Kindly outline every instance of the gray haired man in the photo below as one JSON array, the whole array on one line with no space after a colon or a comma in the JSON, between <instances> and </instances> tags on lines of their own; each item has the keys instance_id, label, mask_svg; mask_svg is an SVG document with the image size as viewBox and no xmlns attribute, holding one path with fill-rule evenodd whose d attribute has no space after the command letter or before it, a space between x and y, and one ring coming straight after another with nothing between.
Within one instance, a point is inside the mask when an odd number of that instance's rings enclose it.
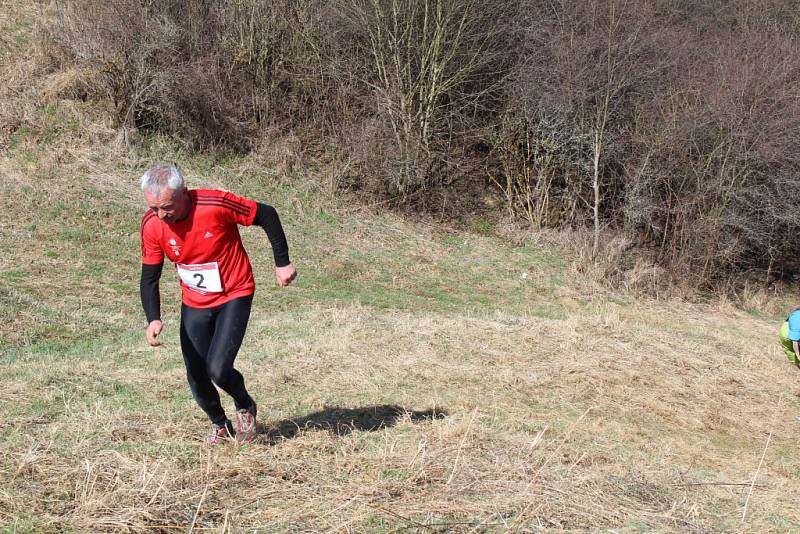
<instances>
[{"instance_id":1,"label":"gray haired man","mask_svg":"<svg viewBox=\"0 0 800 534\"><path fill-rule=\"evenodd\" d=\"M159 282L165 256L172 261L179 276L182 293L180 340L189 385L195 400L212 422L209 444L214 445L235 439L239 444L252 442L256 434L257 405L245 388L244 376L232 366L245 335L255 288L252 267L239 235L238 226L260 225L265 231L273 249L276 281L282 288L296 279L297 273L289 258L287 241L276 210L271 206L219 190L187 189L180 171L173 165L157 164L141 176L141 187L148 209L141 221L142 261L140 291L147 322L146 339L151 346L159 346L158 337L163 327L160 314ZM236 429L226 415L216 386L233 398L236 410Z\"/></svg>"}]
</instances>

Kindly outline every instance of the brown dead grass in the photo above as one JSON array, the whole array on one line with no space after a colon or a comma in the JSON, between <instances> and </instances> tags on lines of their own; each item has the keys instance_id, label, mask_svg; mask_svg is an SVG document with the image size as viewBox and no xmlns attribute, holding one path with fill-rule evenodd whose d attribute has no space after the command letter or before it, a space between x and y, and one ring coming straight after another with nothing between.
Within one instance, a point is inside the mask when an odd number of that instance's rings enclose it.
<instances>
[{"instance_id":1,"label":"brown dead grass","mask_svg":"<svg viewBox=\"0 0 800 534\"><path fill-rule=\"evenodd\" d=\"M793 505L798 464L792 455L797 422L796 371L787 367L773 342L773 325L746 316L695 308L601 305L563 321L504 316L478 319L382 312L360 307L321 309L283 316L256 315L239 365L262 406L264 439L252 447L208 449L200 443L202 422L189 402L180 402L187 412L161 412L157 406L175 406L175 399L156 399L163 389L185 389L180 369L158 374L133 360L71 364L56 383L10 383L1 398L5 406L21 396L36 397L82 377L84 393L95 405L72 407L75 398L66 397L64 413L53 417L4 417L11 446L3 447L3 506L10 518L32 514L40 527L93 531L212 530L379 530L446 531L629 528L681 531L730 529L777 530L800 521ZM123 382L146 396L143 407L118 413L108 409L115 401L99 394L94 381ZM411 410L435 408L449 414L443 418L411 418L370 407L389 402ZM774 434L743 524L739 518L769 432ZM133 340L119 349L143 353ZM156 356L176 358L174 345ZM31 357L31 366L49 365Z\"/></svg>"}]
</instances>

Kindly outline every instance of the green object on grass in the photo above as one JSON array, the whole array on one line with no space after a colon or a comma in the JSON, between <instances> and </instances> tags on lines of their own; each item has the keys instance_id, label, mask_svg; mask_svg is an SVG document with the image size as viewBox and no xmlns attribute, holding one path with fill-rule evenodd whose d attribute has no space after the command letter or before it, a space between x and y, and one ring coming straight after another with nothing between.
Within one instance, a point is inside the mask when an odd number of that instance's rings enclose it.
<instances>
[{"instance_id":1,"label":"green object on grass","mask_svg":"<svg viewBox=\"0 0 800 534\"><path fill-rule=\"evenodd\" d=\"M779 334L781 345L784 352L791 363L798 364L797 359L793 349L793 342L788 337L788 327L789 329L788 321L784 321L780 329Z\"/></svg>"}]
</instances>

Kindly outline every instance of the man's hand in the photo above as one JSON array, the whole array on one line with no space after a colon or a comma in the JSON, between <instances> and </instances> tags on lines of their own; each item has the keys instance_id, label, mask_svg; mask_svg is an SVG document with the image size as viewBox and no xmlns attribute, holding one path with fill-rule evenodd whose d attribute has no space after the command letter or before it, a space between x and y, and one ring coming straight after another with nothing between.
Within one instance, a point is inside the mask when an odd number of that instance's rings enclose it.
<instances>
[{"instance_id":1,"label":"man's hand","mask_svg":"<svg viewBox=\"0 0 800 534\"><path fill-rule=\"evenodd\" d=\"M288 265L281 267L276 267L275 274L277 282L280 287L284 287L290 284L297 276L297 272L293 264L289 263Z\"/></svg>"},{"instance_id":2,"label":"man's hand","mask_svg":"<svg viewBox=\"0 0 800 534\"><path fill-rule=\"evenodd\" d=\"M156 339L163 329L163 322L159 320L155 320L150 322L146 330L146 338L149 344L154 347L160 346L161 342Z\"/></svg>"}]
</instances>

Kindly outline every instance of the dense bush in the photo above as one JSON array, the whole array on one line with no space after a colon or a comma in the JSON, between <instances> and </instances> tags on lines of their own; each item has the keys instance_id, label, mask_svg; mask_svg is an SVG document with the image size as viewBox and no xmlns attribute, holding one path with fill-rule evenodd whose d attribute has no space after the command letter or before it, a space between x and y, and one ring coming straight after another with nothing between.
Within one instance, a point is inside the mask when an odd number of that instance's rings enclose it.
<instances>
[{"instance_id":1,"label":"dense bush","mask_svg":"<svg viewBox=\"0 0 800 534\"><path fill-rule=\"evenodd\" d=\"M592 225L592 209L599 203L599 224L628 233L645 250L683 279L700 284L714 284L742 271L766 271L765 280L794 274L800 265L793 252L800 244L792 208L798 193L800 157L795 143L800 139L800 48L797 37L798 12L791 2L627 2L562 0L558 2L534 2L525 51L510 84L505 116L514 120L499 121L494 147L503 170L503 184L510 208L536 225ZM593 158L598 155L598 197L594 196ZM596 151L593 137L599 133L601 142Z\"/></svg>"},{"instance_id":2,"label":"dense bush","mask_svg":"<svg viewBox=\"0 0 800 534\"><path fill-rule=\"evenodd\" d=\"M451 164L452 153L461 149L496 113L506 75L514 64L520 38L514 21L519 8L515 2L488 4L479 0L395 0L391 1L351 0L342 4L343 25L364 49L358 53L348 50L337 58L344 75L356 74L356 81L366 99L363 105L378 124L377 135L385 149L377 152L376 167L384 177L390 193L404 195L422 189L445 174L457 172Z\"/></svg>"},{"instance_id":3,"label":"dense bush","mask_svg":"<svg viewBox=\"0 0 800 534\"><path fill-rule=\"evenodd\" d=\"M656 96L640 106L632 139L629 171L625 176L627 187L625 210L627 227L658 245L659 257L699 279L713 279L716 275L751 269L765 269L778 275L793 273L799 265L793 254L798 245L796 217L792 214L800 192L800 154L797 149L800 120L798 42L792 37L756 28L742 28L740 38L708 36L701 42L687 42L686 46L694 50L714 50L714 61L696 60L692 69L682 68L679 63L667 77L670 81Z\"/></svg>"},{"instance_id":4,"label":"dense bush","mask_svg":"<svg viewBox=\"0 0 800 534\"><path fill-rule=\"evenodd\" d=\"M112 115L120 125L172 133L199 149L216 148L246 150L269 122L307 119L313 112L311 103L318 99L319 84L308 85L305 78L318 72L305 35L308 19L305 3L286 0L233 0L229 2L172 0L157 2L128 0L56 2L44 35L50 49L76 64L83 74L93 96L112 105Z\"/></svg>"},{"instance_id":5,"label":"dense bush","mask_svg":"<svg viewBox=\"0 0 800 534\"><path fill-rule=\"evenodd\" d=\"M464 184L479 182L503 194L509 212L536 227L586 227L623 233L675 274L705 285L744 271L762 271L766 279L794 274L800 267L794 251L800 244L792 205L800 192L800 155L795 146L800 136L800 13L794 0L509 0L489 3L472 0L237 0L227 1L66 0L55 4L42 34L53 56L81 72L90 96L105 104L121 126L167 132L201 149L247 150L266 135L289 131L307 146L325 147L324 156L349 161L342 183L400 203L425 203L432 190L464 192Z\"/></svg>"}]
</instances>

